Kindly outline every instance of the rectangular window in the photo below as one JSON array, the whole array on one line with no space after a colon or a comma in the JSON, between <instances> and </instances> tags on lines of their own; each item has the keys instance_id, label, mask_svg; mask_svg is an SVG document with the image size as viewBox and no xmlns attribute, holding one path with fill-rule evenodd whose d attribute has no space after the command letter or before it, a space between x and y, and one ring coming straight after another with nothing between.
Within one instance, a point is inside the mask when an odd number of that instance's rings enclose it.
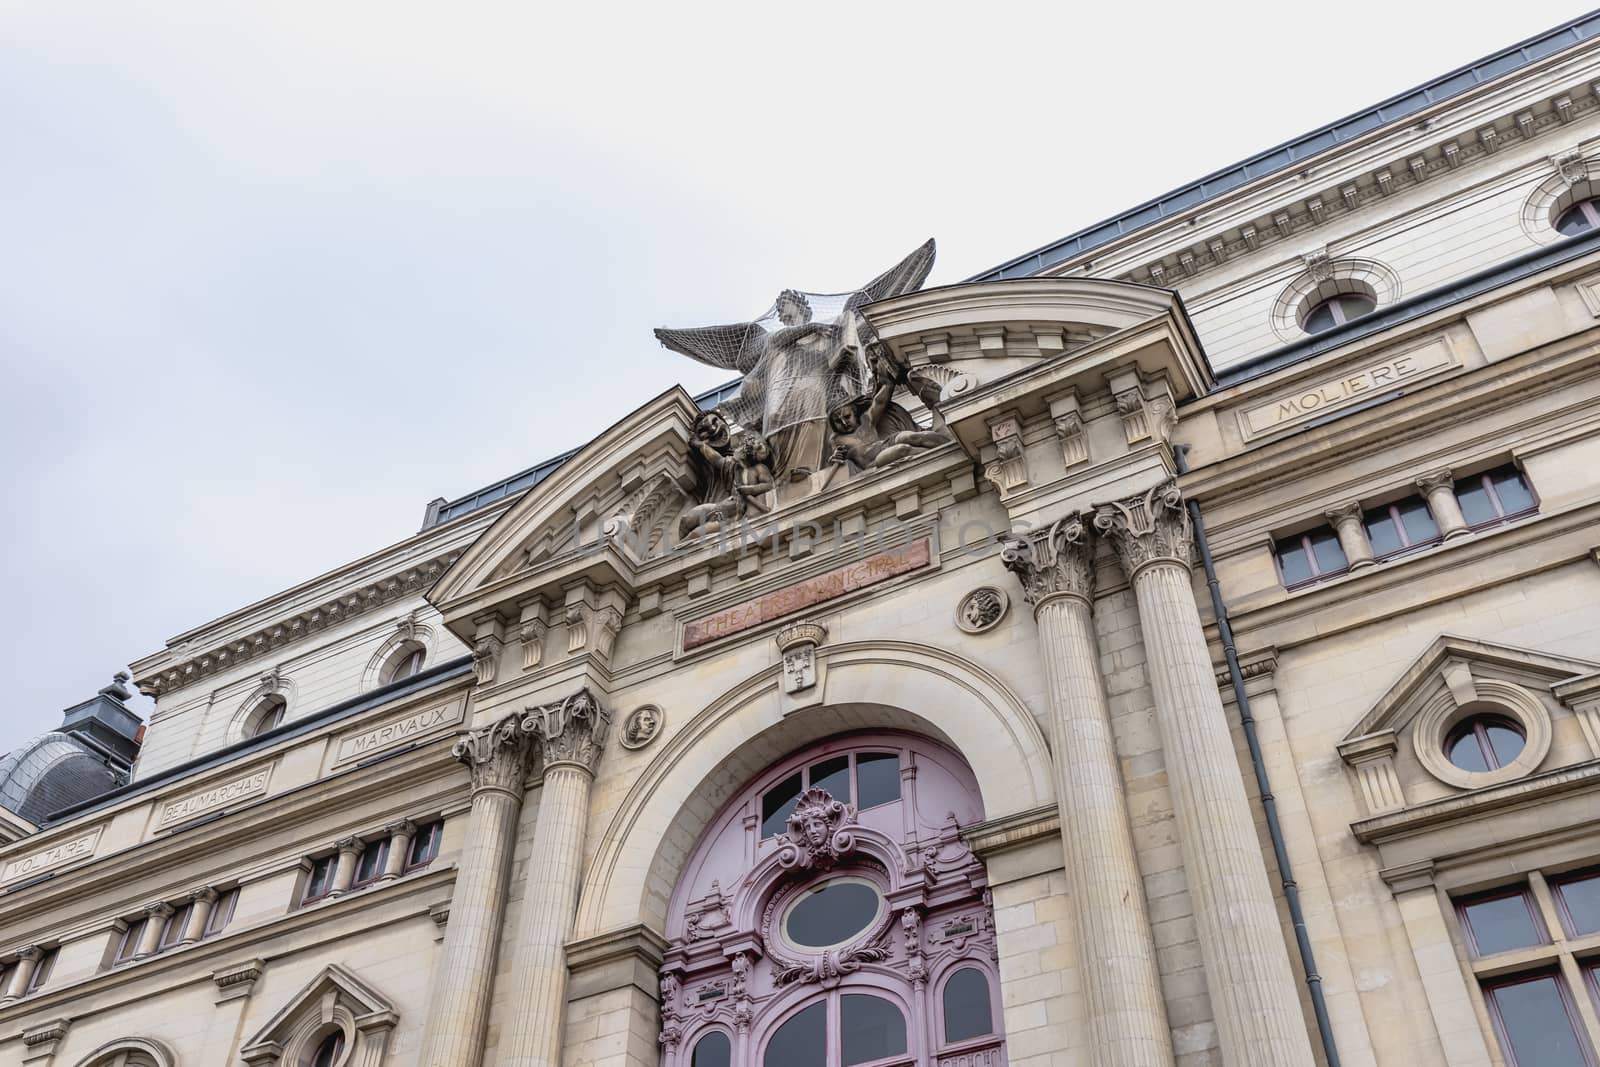
<instances>
[{"instance_id":1,"label":"rectangular window","mask_svg":"<svg viewBox=\"0 0 1600 1067\"><path fill-rule=\"evenodd\" d=\"M1536 511L1537 503L1522 473L1512 464L1459 480L1455 484L1455 492L1466 523L1474 529L1496 525Z\"/></svg>"},{"instance_id":2,"label":"rectangular window","mask_svg":"<svg viewBox=\"0 0 1600 1067\"><path fill-rule=\"evenodd\" d=\"M443 821L434 821L418 827L411 841L406 860L405 869L410 870L426 866L437 856L442 838Z\"/></svg>"},{"instance_id":3,"label":"rectangular window","mask_svg":"<svg viewBox=\"0 0 1600 1067\"><path fill-rule=\"evenodd\" d=\"M221 893L215 902L201 937L210 937L220 932L231 922L238 901L239 889L235 887Z\"/></svg>"},{"instance_id":4,"label":"rectangular window","mask_svg":"<svg viewBox=\"0 0 1600 1067\"><path fill-rule=\"evenodd\" d=\"M128 923L114 957L114 963L122 963L131 960L137 952L138 945L148 919L142 918Z\"/></svg>"},{"instance_id":5,"label":"rectangular window","mask_svg":"<svg viewBox=\"0 0 1600 1067\"><path fill-rule=\"evenodd\" d=\"M164 928L158 943L157 951L163 951L176 945L181 941L184 935L191 912L192 904L186 904L174 910L165 921Z\"/></svg>"},{"instance_id":6,"label":"rectangular window","mask_svg":"<svg viewBox=\"0 0 1600 1067\"><path fill-rule=\"evenodd\" d=\"M302 903L309 903L323 898L331 891L337 859L335 855L313 860L311 869L307 876Z\"/></svg>"},{"instance_id":7,"label":"rectangular window","mask_svg":"<svg viewBox=\"0 0 1600 1067\"><path fill-rule=\"evenodd\" d=\"M862 810L900 800L900 770L898 753L863 752L856 756L857 782L859 806Z\"/></svg>"},{"instance_id":8,"label":"rectangular window","mask_svg":"<svg viewBox=\"0 0 1600 1067\"><path fill-rule=\"evenodd\" d=\"M1600 932L1600 870L1591 870L1567 876L1553 883L1559 910L1570 935L1576 937Z\"/></svg>"},{"instance_id":9,"label":"rectangular window","mask_svg":"<svg viewBox=\"0 0 1600 1067\"><path fill-rule=\"evenodd\" d=\"M1548 943L1548 938L1537 918L1533 901L1526 886L1514 890L1476 897L1458 903L1458 910L1474 955L1480 957L1506 951Z\"/></svg>"},{"instance_id":10,"label":"rectangular window","mask_svg":"<svg viewBox=\"0 0 1600 1067\"><path fill-rule=\"evenodd\" d=\"M388 839L367 843L359 855L352 887L357 888L372 884L383 874L388 852Z\"/></svg>"},{"instance_id":11,"label":"rectangular window","mask_svg":"<svg viewBox=\"0 0 1600 1067\"><path fill-rule=\"evenodd\" d=\"M36 966L25 992L30 994L42 988L49 979L52 970L58 954L58 949L52 948L45 951Z\"/></svg>"},{"instance_id":12,"label":"rectangular window","mask_svg":"<svg viewBox=\"0 0 1600 1067\"><path fill-rule=\"evenodd\" d=\"M849 805L852 801L849 771L849 755L828 758L809 767L809 777L810 787L824 790L837 801Z\"/></svg>"},{"instance_id":13,"label":"rectangular window","mask_svg":"<svg viewBox=\"0 0 1600 1067\"><path fill-rule=\"evenodd\" d=\"M1487 985L1484 990L1498 1039L1509 1063L1518 1067L1593 1067L1589 1053L1575 1026L1573 1008L1558 975L1546 973L1515 978Z\"/></svg>"},{"instance_id":14,"label":"rectangular window","mask_svg":"<svg viewBox=\"0 0 1600 1067\"><path fill-rule=\"evenodd\" d=\"M1344 573L1348 570L1348 563L1336 533L1330 527L1323 527L1280 539L1275 544L1275 553L1283 585L1288 589Z\"/></svg>"},{"instance_id":15,"label":"rectangular window","mask_svg":"<svg viewBox=\"0 0 1600 1067\"><path fill-rule=\"evenodd\" d=\"M1375 559L1383 559L1403 554L1440 542L1440 531L1425 501L1419 495L1365 512L1364 521Z\"/></svg>"}]
</instances>

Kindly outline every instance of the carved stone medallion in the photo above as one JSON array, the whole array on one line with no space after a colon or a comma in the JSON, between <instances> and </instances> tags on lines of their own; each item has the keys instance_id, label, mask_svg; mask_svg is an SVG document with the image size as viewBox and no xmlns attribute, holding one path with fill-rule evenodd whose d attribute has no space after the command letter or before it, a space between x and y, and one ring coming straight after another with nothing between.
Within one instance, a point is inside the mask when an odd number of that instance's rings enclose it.
<instances>
[{"instance_id":1,"label":"carved stone medallion","mask_svg":"<svg viewBox=\"0 0 1600 1067\"><path fill-rule=\"evenodd\" d=\"M994 587L984 586L969 592L960 602L956 611L956 621L959 628L968 633L981 633L995 628L1005 616L1009 607L1009 599L1004 592Z\"/></svg>"},{"instance_id":2,"label":"carved stone medallion","mask_svg":"<svg viewBox=\"0 0 1600 1067\"><path fill-rule=\"evenodd\" d=\"M623 748L633 750L641 749L651 743L659 734L664 721L664 714L658 706L648 703L632 711L624 720L620 742Z\"/></svg>"}]
</instances>

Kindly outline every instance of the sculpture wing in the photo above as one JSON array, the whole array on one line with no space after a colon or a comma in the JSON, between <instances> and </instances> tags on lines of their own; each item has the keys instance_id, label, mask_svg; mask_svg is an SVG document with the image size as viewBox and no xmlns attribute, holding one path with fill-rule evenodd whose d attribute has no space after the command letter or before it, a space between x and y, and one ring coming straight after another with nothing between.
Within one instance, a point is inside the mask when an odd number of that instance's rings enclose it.
<instances>
[{"instance_id":1,"label":"sculpture wing","mask_svg":"<svg viewBox=\"0 0 1600 1067\"><path fill-rule=\"evenodd\" d=\"M665 347L704 364L745 374L749 373L766 349L766 331L754 322L683 329L656 328L654 333L659 342Z\"/></svg>"},{"instance_id":2,"label":"sculpture wing","mask_svg":"<svg viewBox=\"0 0 1600 1067\"><path fill-rule=\"evenodd\" d=\"M896 265L861 288L850 300L850 305L854 307L916 291L925 283L933 265L936 251L934 239L929 239Z\"/></svg>"}]
</instances>

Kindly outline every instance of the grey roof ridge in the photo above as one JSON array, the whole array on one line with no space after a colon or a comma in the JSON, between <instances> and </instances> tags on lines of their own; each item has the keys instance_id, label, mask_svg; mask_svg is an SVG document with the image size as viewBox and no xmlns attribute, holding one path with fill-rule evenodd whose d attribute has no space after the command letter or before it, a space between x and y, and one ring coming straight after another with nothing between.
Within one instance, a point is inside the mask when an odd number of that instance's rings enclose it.
<instances>
[{"instance_id":1,"label":"grey roof ridge","mask_svg":"<svg viewBox=\"0 0 1600 1067\"><path fill-rule=\"evenodd\" d=\"M1135 232L1255 180L1301 162L1353 138L1384 126L1600 35L1600 10L1594 10L1390 97L1385 100L1232 164L966 279L969 283L1029 276L1083 252Z\"/></svg>"}]
</instances>

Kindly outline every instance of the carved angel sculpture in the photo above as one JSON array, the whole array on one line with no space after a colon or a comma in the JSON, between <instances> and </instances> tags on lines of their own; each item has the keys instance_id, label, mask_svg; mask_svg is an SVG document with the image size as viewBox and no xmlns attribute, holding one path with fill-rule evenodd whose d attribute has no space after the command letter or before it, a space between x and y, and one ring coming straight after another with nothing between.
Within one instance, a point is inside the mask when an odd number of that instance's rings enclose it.
<instances>
[{"instance_id":1,"label":"carved angel sculpture","mask_svg":"<svg viewBox=\"0 0 1600 1067\"><path fill-rule=\"evenodd\" d=\"M774 448L777 473L797 477L819 469L824 461L829 396L866 394L872 378L867 352L877 346L877 337L859 309L870 303L915 291L924 283L934 261L935 245L931 239L895 266L856 291L842 294L817 294L788 289L779 294L771 308L755 322L687 329L657 329L654 334L665 347L703 363L742 374L739 394L719 409L727 420L763 434Z\"/></svg>"}]
</instances>

